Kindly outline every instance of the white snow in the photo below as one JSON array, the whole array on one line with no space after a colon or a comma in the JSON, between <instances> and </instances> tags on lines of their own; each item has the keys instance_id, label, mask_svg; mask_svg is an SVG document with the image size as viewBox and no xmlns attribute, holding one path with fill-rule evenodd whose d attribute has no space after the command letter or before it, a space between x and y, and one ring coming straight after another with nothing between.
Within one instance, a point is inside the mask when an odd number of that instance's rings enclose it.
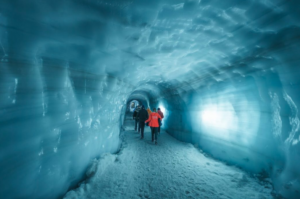
<instances>
[{"instance_id":1,"label":"white snow","mask_svg":"<svg viewBox=\"0 0 300 199\"><path fill-rule=\"evenodd\" d=\"M251 176L247 173L233 166L228 166L223 163L206 156L201 151L190 144L180 142L163 131L158 139L158 145L153 144L151 141L150 131L149 127L145 127L145 138L141 141L139 133L135 132L132 127L127 127L124 136L123 147L119 154L105 154L99 160L95 160L86 175L91 177L79 186L80 187L67 193L64 198L67 199L93 199L110 198L119 199L150 198L156 199L161 198L183 199L181 198L204 198L215 199L213 198L251 199L272 198L272 185L268 182L263 182Z\"/></svg>"}]
</instances>

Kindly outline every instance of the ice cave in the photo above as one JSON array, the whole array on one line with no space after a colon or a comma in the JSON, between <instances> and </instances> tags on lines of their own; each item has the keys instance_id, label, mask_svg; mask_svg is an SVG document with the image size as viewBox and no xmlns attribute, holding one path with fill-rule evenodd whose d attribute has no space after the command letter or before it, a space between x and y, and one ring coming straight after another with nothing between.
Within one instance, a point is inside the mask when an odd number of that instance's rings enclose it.
<instances>
[{"instance_id":1,"label":"ice cave","mask_svg":"<svg viewBox=\"0 0 300 199\"><path fill-rule=\"evenodd\" d=\"M300 0L46 0L0 0L0 199L90 199L95 198L142 199L188 198L211 199L300 199L300 193L300 95ZM164 114L157 145L151 142L150 128L145 126L145 138L141 140L138 132L134 130L133 112L139 104L151 109L160 107Z\"/></svg>"}]
</instances>

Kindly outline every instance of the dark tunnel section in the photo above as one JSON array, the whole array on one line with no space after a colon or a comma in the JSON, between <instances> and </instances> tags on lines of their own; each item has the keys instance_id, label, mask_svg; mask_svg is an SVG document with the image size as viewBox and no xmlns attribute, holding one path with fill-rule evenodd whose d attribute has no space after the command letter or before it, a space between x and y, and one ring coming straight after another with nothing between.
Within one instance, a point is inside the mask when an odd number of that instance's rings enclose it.
<instances>
[{"instance_id":1,"label":"dark tunnel section","mask_svg":"<svg viewBox=\"0 0 300 199\"><path fill-rule=\"evenodd\" d=\"M120 121L122 122L121 127L122 130L125 130L124 124L125 125L133 126L131 127L134 128L134 124L135 122L133 119L133 114L137 106L141 106L143 105L146 107L148 103L147 102L147 101L143 95L131 95L128 99L126 103L126 108L122 118Z\"/></svg>"}]
</instances>

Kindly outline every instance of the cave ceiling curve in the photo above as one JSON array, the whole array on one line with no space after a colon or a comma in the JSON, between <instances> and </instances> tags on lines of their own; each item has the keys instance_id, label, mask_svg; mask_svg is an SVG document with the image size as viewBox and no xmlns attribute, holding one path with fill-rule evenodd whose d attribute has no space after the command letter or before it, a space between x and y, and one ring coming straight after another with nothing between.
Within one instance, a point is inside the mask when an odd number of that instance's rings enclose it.
<instances>
[{"instance_id":1,"label":"cave ceiling curve","mask_svg":"<svg viewBox=\"0 0 300 199\"><path fill-rule=\"evenodd\" d=\"M222 4L218 1L196 0L182 1L178 0L144 1L84 1L80 0L72 1L49 2L45 4L32 0L23 5L20 1L11 1L5 0L3 4L2 12L10 18L1 17L2 26L7 27L8 42L2 44L3 49L0 53L2 58L6 56L10 59L49 59L47 58L63 60L69 62L68 67L78 69L95 74L109 74L125 81L135 86L151 83L162 89L173 90L186 85L183 90L190 89L194 86L204 86L237 77L243 77L254 73L270 71L277 71L278 63L286 61L281 57L277 57L276 51L289 47L299 41L298 36L300 32L299 25L299 14L296 1L287 2L283 1L251 1L241 2L232 0ZM298 48L294 46L291 53L295 53ZM18 32L18 40L13 39ZM273 64L255 64L264 62Z\"/></svg>"}]
</instances>

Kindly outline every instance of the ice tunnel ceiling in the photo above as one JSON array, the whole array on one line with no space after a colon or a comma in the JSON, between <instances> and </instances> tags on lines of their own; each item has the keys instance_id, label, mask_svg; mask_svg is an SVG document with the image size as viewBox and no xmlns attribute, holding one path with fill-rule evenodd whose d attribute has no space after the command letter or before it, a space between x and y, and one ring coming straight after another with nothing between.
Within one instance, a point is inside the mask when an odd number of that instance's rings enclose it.
<instances>
[{"instance_id":1,"label":"ice tunnel ceiling","mask_svg":"<svg viewBox=\"0 0 300 199\"><path fill-rule=\"evenodd\" d=\"M39 59L63 60L67 62L64 67L68 67L89 72L95 74L109 74L124 80L135 86L151 82L166 89L183 85L207 85L237 77L277 70L287 57L278 56L278 52L284 48L291 47L291 53L296 53L299 31L299 15L297 1L245 1L241 2L232 0L223 2L206 0L174 1L163 0L147 1L103 1L99 0L79 1L49 1L42 3L38 1L7 1L3 0L1 8L1 58L10 60L18 57L26 60Z\"/></svg>"},{"instance_id":2,"label":"ice tunnel ceiling","mask_svg":"<svg viewBox=\"0 0 300 199\"><path fill-rule=\"evenodd\" d=\"M128 112L128 103L133 100L150 107L161 107L165 114L163 129L178 140L194 144L217 159L239 167L249 172L266 174L272 181L275 192L284 197L294 199L299 198L300 188L299 176L300 152L300 124L298 108L300 104L300 68L300 4L297 0L116 0L0 0L0 152L0 198L62 198L67 191L76 187L80 181L88 177L86 171L91 162L102 154L119 152L122 144L121 135Z\"/></svg>"}]
</instances>

